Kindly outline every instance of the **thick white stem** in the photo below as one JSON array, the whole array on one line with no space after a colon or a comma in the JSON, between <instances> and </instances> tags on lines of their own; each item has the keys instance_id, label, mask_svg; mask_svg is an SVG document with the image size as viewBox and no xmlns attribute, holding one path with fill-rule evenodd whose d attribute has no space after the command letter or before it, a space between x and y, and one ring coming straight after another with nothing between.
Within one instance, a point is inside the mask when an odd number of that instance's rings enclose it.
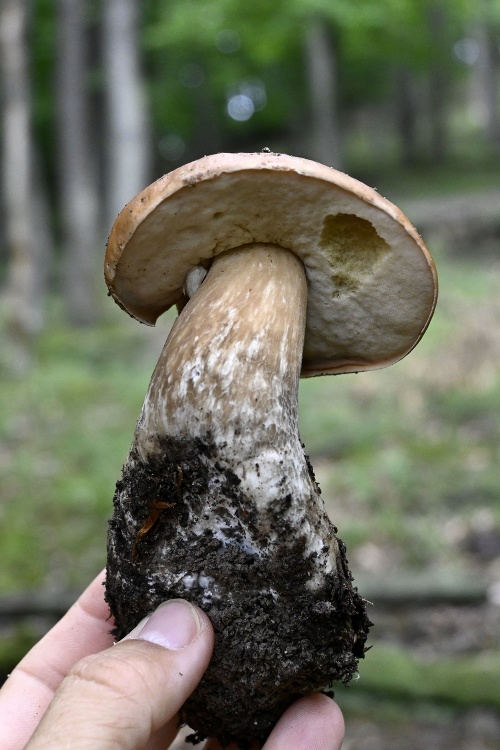
<instances>
[{"instance_id":1,"label":"thick white stem","mask_svg":"<svg viewBox=\"0 0 500 750\"><path fill-rule=\"evenodd\" d=\"M317 553L324 563L327 557L335 568L336 545L333 551L329 542L332 533L301 445L298 430L298 387L302 357L307 297L307 284L303 264L290 252L273 245L252 244L217 256L206 278L182 312L172 329L153 375L136 431L135 448L143 460L156 451L159 437L210 438L217 450L217 462L234 473L240 481L240 488L258 514L263 546L278 542L273 526L273 516L279 506L290 526L292 539L304 538L304 553ZM207 525L214 522L208 512Z\"/></svg>"}]
</instances>

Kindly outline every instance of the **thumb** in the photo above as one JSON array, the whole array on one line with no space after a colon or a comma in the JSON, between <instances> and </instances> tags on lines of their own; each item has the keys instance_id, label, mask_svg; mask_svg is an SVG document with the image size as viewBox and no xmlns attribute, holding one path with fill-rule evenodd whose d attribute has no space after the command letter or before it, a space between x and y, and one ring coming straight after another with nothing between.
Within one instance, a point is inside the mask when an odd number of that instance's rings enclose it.
<instances>
[{"instance_id":1,"label":"thumb","mask_svg":"<svg viewBox=\"0 0 500 750\"><path fill-rule=\"evenodd\" d=\"M130 750L142 748L160 728L164 743L175 736L177 726L175 714L197 685L208 665L213 647L213 631L208 617L200 610L183 600L172 600L160 606L149 618L141 623L116 646L86 658L77 663L63 681L26 750L61 750L70 746L74 750Z\"/></svg>"}]
</instances>

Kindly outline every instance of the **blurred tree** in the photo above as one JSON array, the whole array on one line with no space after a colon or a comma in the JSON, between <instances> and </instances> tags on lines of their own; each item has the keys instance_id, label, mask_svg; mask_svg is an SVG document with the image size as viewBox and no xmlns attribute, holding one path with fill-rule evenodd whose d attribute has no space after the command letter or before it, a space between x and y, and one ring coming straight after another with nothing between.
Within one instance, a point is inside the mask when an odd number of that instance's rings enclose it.
<instances>
[{"instance_id":1,"label":"blurred tree","mask_svg":"<svg viewBox=\"0 0 500 750\"><path fill-rule=\"evenodd\" d=\"M42 325L42 275L38 254L40 247L35 236L33 216L33 204L35 192L33 182L33 149L31 127L31 91L29 75L28 31L29 19L29 3L22 0L3 0L0 9L0 49L2 69L3 112L2 153L3 164L2 177L5 217L5 237L8 249L9 263L5 297L7 305L7 366L16 372L22 372L29 366L32 356L33 338Z\"/></svg>"},{"instance_id":2,"label":"blurred tree","mask_svg":"<svg viewBox=\"0 0 500 750\"><path fill-rule=\"evenodd\" d=\"M68 319L75 325L88 325L97 318L95 286L97 262L96 251L100 237L99 226L99 197L95 166L95 153L91 143L100 134L95 129L91 134L89 104L87 89L86 3L81 0L58 0L57 11L58 58L57 63L57 107L58 111L57 148L59 192L58 203L62 229L62 245L64 265L63 289Z\"/></svg>"},{"instance_id":3,"label":"blurred tree","mask_svg":"<svg viewBox=\"0 0 500 750\"><path fill-rule=\"evenodd\" d=\"M337 94L337 53L333 34L328 24L324 19L314 18L307 24L305 34L305 45L308 80L310 84L311 130L309 135L311 156L316 160L337 168L342 169L343 162L340 124L338 115Z\"/></svg>"},{"instance_id":4,"label":"blurred tree","mask_svg":"<svg viewBox=\"0 0 500 750\"><path fill-rule=\"evenodd\" d=\"M476 41L478 46L476 63L477 71L476 78L481 120L491 146L496 150L500 149L500 47L499 43L500 35L500 0L482 0L473 6L471 27L473 35L472 39Z\"/></svg>"},{"instance_id":5,"label":"blurred tree","mask_svg":"<svg viewBox=\"0 0 500 750\"><path fill-rule=\"evenodd\" d=\"M418 126L419 114L419 99L413 73L406 66L398 65L395 70L395 93L396 127L399 135L401 150L401 159L404 166L413 166L417 164L419 159Z\"/></svg>"},{"instance_id":6,"label":"blurred tree","mask_svg":"<svg viewBox=\"0 0 500 750\"><path fill-rule=\"evenodd\" d=\"M108 0L103 4L102 37L107 125L106 140L106 209L105 227L109 228L123 206L143 188L148 184L150 175L150 134L148 110L141 68L141 55L139 44L141 22L139 0Z\"/></svg>"},{"instance_id":7,"label":"blurred tree","mask_svg":"<svg viewBox=\"0 0 500 750\"><path fill-rule=\"evenodd\" d=\"M448 62L451 58L451 44L448 43L447 32L449 25L446 12L446 0L433 0L428 8L427 17L429 36L433 50L429 63L428 82L429 86L428 103L428 117L430 125L430 156L433 164L441 164L445 161L447 150L447 108L450 102L449 91L450 79Z\"/></svg>"},{"instance_id":8,"label":"blurred tree","mask_svg":"<svg viewBox=\"0 0 500 750\"><path fill-rule=\"evenodd\" d=\"M499 30L484 24L480 28L480 37L481 53L479 59L481 70L481 78L483 86L483 100L485 107L485 118L486 132L492 145L498 149L500 145L500 100L499 81L500 65Z\"/></svg>"}]
</instances>

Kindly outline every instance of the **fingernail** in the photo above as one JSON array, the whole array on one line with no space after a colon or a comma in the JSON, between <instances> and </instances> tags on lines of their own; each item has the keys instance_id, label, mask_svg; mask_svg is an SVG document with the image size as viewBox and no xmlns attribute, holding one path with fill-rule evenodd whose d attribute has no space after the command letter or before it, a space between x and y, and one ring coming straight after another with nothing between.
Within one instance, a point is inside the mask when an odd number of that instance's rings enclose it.
<instances>
[{"instance_id":1,"label":"fingernail","mask_svg":"<svg viewBox=\"0 0 500 750\"><path fill-rule=\"evenodd\" d=\"M197 611L190 603L183 600L171 600L161 605L157 609L146 621L135 637L144 640L160 645L168 649L175 650L181 649L186 647L195 640L202 630L202 622Z\"/></svg>"}]
</instances>

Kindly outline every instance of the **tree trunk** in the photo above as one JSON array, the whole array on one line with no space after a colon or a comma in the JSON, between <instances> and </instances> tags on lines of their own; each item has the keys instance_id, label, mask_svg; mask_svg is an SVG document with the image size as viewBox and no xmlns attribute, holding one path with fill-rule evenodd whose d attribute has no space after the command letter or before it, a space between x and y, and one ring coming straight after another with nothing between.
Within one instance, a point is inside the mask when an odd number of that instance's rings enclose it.
<instances>
[{"instance_id":1,"label":"tree trunk","mask_svg":"<svg viewBox=\"0 0 500 750\"><path fill-rule=\"evenodd\" d=\"M444 8L441 1L437 0L430 8L428 17L430 38L434 47L434 58L431 63L429 74L428 113L430 129L429 136L429 146L431 161L436 164L441 164L445 161L447 153L447 113L449 93L449 77L447 73L448 55L446 33L446 18Z\"/></svg>"},{"instance_id":2,"label":"tree trunk","mask_svg":"<svg viewBox=\"0 0 500 750\"><path fill-rule=\"evenodd\" d=\"M31 162L32 166L32 197L31 220L32 224L34 261L36 270L36 288L34 294L35 300L40 310L40 325L43 321L43 305L50 284L55 242L51 211L50 198L48 190L46 176L43 169L41 155L36 143L34 142Z\"/></svg>"},{"instance_id":3,"label":"tree trunk","mask_svg":"<svg viewBox=\"0 0 500 750\"><path fill-rule=\"evenodd\" d=\"M97 183L94 165L94 153L90 143L89 114L88 98L85 84L87 69L86 51L85 3L81 0L58 0L58 62L57 66L58 142L59 205L61 214L64 267L64 287L68 319L75 325L85 325L94 322L97 316L95 287L99 265L95 250L99 245Z\"/></svg>"},{"instance_id":4,"label":"tree trunk","mask_svg":"<svg viewBox=\"0 0 500 750\"><path fill-rule=\"evenodd\" d=\"M482 120L486 135L491 145L498 150L500 146L499 77L500 57L496 31L484 22L477 29L477 39L480 46L480 53L477 65L477 74L478 92L480 99Z\"/></svg>"},{"instance_id":5,"label":"tree trunk","mask_svg":"<svg viewBox=\"0 0 500 750\"><path fill-rule=\"evenodd\" d=\"M148 184L150 168L150 131L140 66L139 37L139 3L135 0L107 0L104 4L103 29L104 66L106 83L107 136L106 157L106 228L110 227L124 205Z\"/></svg>"},{"instance_id":6,"label":"tree trunk","mask_svg":"<svg viewBox=\"0 0 500 750\"><path fill-rule=\"evenodd\" d=\"M34 335L40 330L43 320L39 270L32 216L32 203L33 199L32 174L31 96L29 75L28 32L29 11L27 2L23 0L3 0L1 6L0 29L0 43L2 70L3 104L3 163L2 176L5 216L5 239L8 249L9 264L6 290L7 314L7 336L8 368L15 372L23 372L30 365Z\"/></svg>"},{"instance_id":7,"label":"tree trunk","mask_svg":"<svg viewBox=\"0 0 500 750\"><path fill-rule=\"evenodd\" d=\"M333 44L332 35L326 22L320 19L315 19L310 22L306 32L305 42L306 64L310 92L311 118L310 148L312 158L338 169L342 169L341 127L338 120L337 99L337 65L335 51Z\"/></svg>"},{"instance_id":8,"label":"tree trunk","mask_svg":"<svg viewBox=\"0 0 500 750\"><path fill-rule=\"evenodd\" d=\"M395 98L397 126L401 148L402 162L404 166L410 166L415 165L418 161L418 140L417 136L418 130L418 104L415 89L414 80L411 71L400 65L396 72L396 96Z\"/></svg>"}]
</instances>

